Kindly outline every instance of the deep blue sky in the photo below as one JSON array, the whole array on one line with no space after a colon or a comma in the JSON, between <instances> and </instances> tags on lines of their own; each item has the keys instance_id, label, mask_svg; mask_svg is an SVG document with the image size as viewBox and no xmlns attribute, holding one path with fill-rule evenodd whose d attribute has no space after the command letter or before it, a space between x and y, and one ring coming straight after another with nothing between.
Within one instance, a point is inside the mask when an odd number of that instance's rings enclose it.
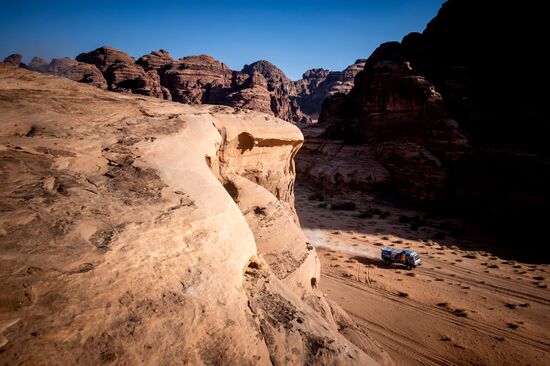
<instances>
[{"instance_id":1,"label":"deep blue sky","mask_svg":"<svg viewBox=\"0 0 550 366\"><path fill-rule=\"evenodd\" d=\"M74 57L79 53L107 45L123 50L136 58L153 50L164 48L176 58L196 54L210 54L234 69L240 70L244 64L265 58L282 69L291 79L299 79L305 70L316 67L341 70L358 58L367 58L381 42L399 40L410 31L422 31L427 23L437 12L444 0L342 0L338 1L330 0L268 0L140 1L65 1L43 0L39 1L2 1L0 16L0 58L16 52L23 54L26 62L34 55L47 59L66 56Z\"/></svg>"}]
</instances>

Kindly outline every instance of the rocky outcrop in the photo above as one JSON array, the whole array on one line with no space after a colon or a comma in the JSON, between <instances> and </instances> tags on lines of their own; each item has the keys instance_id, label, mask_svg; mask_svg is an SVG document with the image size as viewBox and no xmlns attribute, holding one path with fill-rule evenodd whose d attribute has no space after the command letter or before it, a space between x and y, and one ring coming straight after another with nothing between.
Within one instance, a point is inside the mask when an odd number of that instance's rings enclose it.
<instances>
[{"instance_id":1,"label":"rocky outcrop","mask_svg":"<svg viewBox=\"0 0 550 366\"><path fill-rule=\"evenodd\" d=\"M265 79L267 83L267 89L270 95L269 101L273 114L278 117L288 121L304 123L310 122L310 118L303 114L296 99L296 88L294 84L284 73L284 72L268 61L260 60L249 65L245 65L241 72L246 74L253 78L256 73L262 75Z\"/></svg>"},{"instance_id":2,"label":"rocky outcrop","mask_svg":"<svg viewBox=\"0 0 550 366\"><path fill-rule=\"evenodd\" d=\"M34 71L41 72L45 73L48 72L49 66L48 62L39 57L34 57L31 61L27 66L28 69Z\"/></svg>"},{"instance_id":3,"label":"rocky outcrop","mask_svg":"<svg viewBox=\"0 0 550 366\"><path fill-rule=\"evenodd\" d=\"M261 73L254 72L249 76L243 73L235 73L233 77L233 84L236 90L227 96L227 105L237 108L241 108L254 110L266 113L273 113L271 106L271 95L267 88L267 81Z\"/></svg>"},{"instance_id":4,"label":"rocky outcrop","mask_svg":"<svg viewBox=\"0 0 550 366\"><path fill-rule=\"evenodd\" d=\"M3 60L3 63L9 65L18 67L23 65L22 60L22 55L18 54L12 54L8 56Z\"/></svg>"},{"instance_id":5,"label":"rocky outcrop","mask_svg":"<svg viewBox=\"0 0 550 366\"><path fill-rule=\"evenodd\" d=\"M529 20L527 27L511 28L505 19L531 19L536 7L524 6L530 14L509 4L478 3L471 0L448 0L422 33L411 33L401 41L382 44L369 58L363 71L357 74L354 87L348 95L334 95L325 100L320 122L327 130L325 138L343 140L348 144L367 144L375 153L377 160L391 173L393 186L405 196L415 200L431 202L466 214L470 218L478 216L484 226L491 221L501 227L503 222L507 223L504 236L508 240L515 235L538 235L540 219L535 215L523 215L518 212L534 212L548 208L548 191L532 181L550 183L548 149L543 137L548 135L544 104L539 95L524 92L537 89L538 71L544 67L523 56L543 42L535 28L536 21ZM518 49L510 54L509 39L517 39ZM498 7L498 13L510 15L494 17ZM491 27L487 27L487 19L493 19ZM468 18L468 27L464 28L464 18ZM521 176L520 180L504 177Z\"/></svg>"},{"instance_id":6,"label":"rocky outcrop","mask_svg":"<svg viewBox=\"0 0 550 366\"><path fill-rule=\"evenodd\" d=\"M270 113L289 122L309 122L309 117L302 113L296 100L294 83L286 77L282 71L267 61L260 61L245 66L241 72L230 70L225 64L208 55L187 56L175 61L166 50L155 51L141 57L136 62L127 54L109 47L102 47L94 51L77 56L77 60L96 65L103 73L109 85L110 90L150 95L189 104L218 104Z\"/></svg>"},{"instance_id":7,"label":"rocky outcrop","mask_svg":"<svg viewBox=\"0 0 550 366\"><path fill-rule=\"evenodd\" d=\"M347 94L353 87L355 75L363 69L366 60L362 59L357 59L355 63L349 66L344 71L331 71L323 69L312 69L305 72L302 79L295 82L298 98L297 99L301 109L315 120L317 120L321 111L323 102L329 95L340 93Z\"/></svg>"},{"instance_id":8,"label":"rocky outcrop","mask_svg":"<svg viewBox=\"0 0 550 366\"><path fill-rule=\"evenodd\" d=\"M294 155L304 140L297 127L265 114L219 106L193 106L128 95L109 94L65 79L0 65L0 195L0 234L2 249L0 280L3 296L0 323L0 348L3 362L10 364L130 364L319 365L392 364L383 352L366 353L337 332L342 318L317 287L320 266L314 249L308 245L293 215ZM356 341L366 334L356 333L353 340L362 346L373 343Z\"/></svg>"},{"instance_id":9,"label":"rocky outcrop","mask_svg":"<svg viewBox=\"0 0 550 366\"><path fill-rule=\"evenodd\" d=\"M282 96L283 95L295 95L295 87L293 82L285 75L283 71L268 61L264 60L259 60L249 65L245 65L241 71L251 76L255 72L256 72L264 76L268 84L268 90Z\"/></svg>"},{"instance_id":10,"label":"rocky outcrop","mask_svg":"<svg viewBox=\"0 0 550 366\"><path fill-rule=\"evenodd\" d=\"M177 61L167 65L159 70L162 85L166 87L170 92L174 101L193 104L203 103L212 104L223 104L227 90L231 85L231 80L233 72L224 64L210 56L206 55L200 55L198 56L190 56L182 58Z\"/></svg>"},{"instance_id":11,"label":"rocky outcrop","mask_svg":"<svg viewBox=\"0 0 550 366\"><path fill-rule=\"evenodd\" d=\"M143 56L139 58L136 62L143 67L145 71L149 71L153 70L157 71L166 66L171 64L175 61L169 53L165 49L161 49L157 51L153 51L149 54Z\"/></svg>"},{"instance_id":12,"label":"rocky outcrop","mask_svg":"<svg viewBox=\"0 0 550 366\"><path fill-rule=\"evenodd\" d=\"M147 72L139 65L135 61L132 57L123 52L110 47L101 47L93 51L81 54L76 57L77 61L95 65L103 74L108 84L108 88L113 91L139 94L162 98L168 95L163 90L160 84L160 80L157 73L153 71Z\"/></svg>"},{"instance_id":13,"label":"rocky outcrop","mask_svg":"<svg viewBox=\"0 0 550 366\"><path fill-rule=\"evenodd\" d=\"M58 76L61 76L75 81L89 84L102 89L107 89L108 85L100 70L94 65L66 58L62 58L58 59L52 59L48 68L48 72Z\"/></svg>"},{"instance_id":14,"label":"rocky outcrop","mask_svg":"<svg viewBox=\"0 0 550 366\"><path fill-rule=\"evenodd\" d=\"M381 164L372 148L367 145L346 145L342 140L326 139L326 129L317 125L312 125L301 129L304 135L305 143L297 155L296 160L297 171L303 176L316 185L331 193L352 189L363 190L373 190L385 188L391 181L391 176L388 170Z\"/></svg>"},{"instance_id":15,"label":"rocky outcrop","mask_svg":"<svg viewBox=\"0 0 550 366\"><path fill-rule=\"evenodd\" d=\"M457 122L447 119L443 99L433 85L413 70L408 62L398 63L380 56L380 48L368 59L364 71L358 74L355 86L348 96L337 94L327 99L319 122L326 127L326 137L339 140L340 149L347 149L346 144L360 145L360 150L370 151L370 162L364 167L373 172L365 175L377 176L380 169L371 162L375 161L391 174L391 179L376 179L376 182L389 183L399 192L418 201L435 202L441 201L447 193L446 188L449 182L449 167L457 162L464 154L468 146L467 138L461 133ZM373 184L360 184L359 189L371 189ZM382 47L392 48L392 43ZM309 170L317 171L317 166ZM306 156L299 160L308 160Z\"/></svg>"}]
</instances>

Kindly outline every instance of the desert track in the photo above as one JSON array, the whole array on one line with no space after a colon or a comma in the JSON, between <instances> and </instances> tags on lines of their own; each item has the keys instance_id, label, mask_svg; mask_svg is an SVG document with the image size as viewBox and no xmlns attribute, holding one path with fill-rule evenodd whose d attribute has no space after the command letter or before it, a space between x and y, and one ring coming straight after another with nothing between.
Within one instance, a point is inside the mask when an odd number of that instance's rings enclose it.
<instances>
[{"instance_id":1,"label":"desert track","mask_svg":"<svg viewBox=\"0 0 550 366\"><path fill-rule=\"evenodd\" d=\"M353 213L326 210L307 200L305 194L298 189L297 208L304 231L317 250L322 264L322 276L319 287L348 312L360 327L382 345L398 365L550 365L550 292L546 285L550 269L548 264L528 264L491 254L491 250L477 251L465 240L450 238L440 242L430 240L434 231L410 232L397 219L403 213L393 207L382 207L393 213L388 220L370 219L367 224ZM424 263L413 271L406 271L402 266L385 264L378 258L381 245L409 248L420 253Z\"/></svg>"}]
</instances>

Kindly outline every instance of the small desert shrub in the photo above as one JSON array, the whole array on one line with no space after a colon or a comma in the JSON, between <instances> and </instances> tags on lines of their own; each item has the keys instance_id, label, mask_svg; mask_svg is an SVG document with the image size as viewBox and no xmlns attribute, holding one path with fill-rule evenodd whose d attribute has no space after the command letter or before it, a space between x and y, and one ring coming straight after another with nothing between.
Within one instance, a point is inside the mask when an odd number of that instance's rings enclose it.
<instances>
[{"instance_id":1,"label":"small desert shrub","mask_svg":"<svg viewBox=\"0 0 550 366\"><path fill-rule=\"evenodd\" d=\"M449 336L443 335L440 340L443 341L451 341L451 338Z\"/></svg>"},{"instance_id":2,"label":"small desert shrub","mask_svg":"<svg viewBox=\"0 0 550 366\"><path fill-rule=\"evenodd\" d=\"M477 259L477 255L473 253L468 253L462 257L465 257L463 258L473 259Z\"/></svg>"},{"instance_id":3,"label":"small desert shrub","mask_svg":"<svg viewBox=\"0 0 550 366\"><path fill-rule=\"evenodd\" d=\"M387 218L392 214L388 211L386 211L384 212L379 215L380 219L385 219Z\"/></svg>"},{"instance_id":4,"label":"small desert shrub","mask_svg":"<svg viewBox=\"0 0 550 366\"><path fill-rule=\"evenodd\" d=\"M318 192L314 192L308 196L308 200L313 201L323 201L324 199L324 195L322 193Z\"/></svg>"},{"instance_id":5,"label":"small desert shrub","mask_svg":"<svg viewBox=\"0 0 550 366\"><path fill-rule=\"evenodd\" d=\"M325 208L327 207L327 203L326 202L322 202L318 204L317 207L320 208Z\"/></svg>"},{"instance_id":6,"label":"small desert shrub","mask_svg":"<svg viewBox=\"0 0 550 366\"><path fill-rule=\"evenodd\" d=\"M511 329L515 330L519 328L519 325L514 323L507 323L507 327Z\"/></svg>"},{"instance_id":7,"label":"small desert shrub","mask_svg":"<svg viewBox=\"0 0 550 366\"><path fill-rule=\"evenodd\" d=\"M352 211L356 209L356 206L354 202L346 201L342 201L340 202L334 202L330 205L330 209L333 210L337 210Z\"/></svg>"},{"instance_id":8,"label":"small desert shrub","mask_svg":"<svg viewBox=\"0 0 550 366\"><path fill-rule=\"evenodd\" d=\"M496 264L492 264L488 266L488 268L497 269L500 267Z\"/></svg>"},{"instance_id":9,"label":"small desert shrub","mask_svg":"<svg viewBox=\"0 0 550 366\"><path fill-rule=\"evenodd\" d=\"M506 307L510 309L516 309L517 305L515 304L510 303L506 303L505 306Z\"/></svg>"},{"instance_id":10,"label":"small desert shrub","mask_svg":"<svg viewBox=\"0 0 550 366\"><path fill-rule=\"evenodd\" d=\"M465 310L463 309L455 309L452 311L455 316L460 317L467 317L467 314Z\"/></svg>"},{"instance_id":11,"label":"small desert shrub","mask_svg":"<svg viewBox=\"0 0 550 366\"><path fill-rule=\"evenodd\" d=\"M528 303L523 303L518 305L521 307L526 308L530 306L530 304Z\"/></svg>"},{"instance_id":12,"label":"small desert shrub","mask_svg":"<svg viewBox=\"0 0 550 366\"><path fill-rule=\"evenodd\" d=\"M544 277L542 276L536 276L532 278L535 280L540 280L538 281L544 280Z\"/></svg>"},{"instance_id":13,"label":"small desert shrub","mask_svg":"<svg viewBox=\"0 0 550 366\"><path fill-rule=\"evenodd\" d=\"M409 297L409 294L405 292L399 291L398 294L399 297L405 298Z\"/></svg>"}]
</instances>

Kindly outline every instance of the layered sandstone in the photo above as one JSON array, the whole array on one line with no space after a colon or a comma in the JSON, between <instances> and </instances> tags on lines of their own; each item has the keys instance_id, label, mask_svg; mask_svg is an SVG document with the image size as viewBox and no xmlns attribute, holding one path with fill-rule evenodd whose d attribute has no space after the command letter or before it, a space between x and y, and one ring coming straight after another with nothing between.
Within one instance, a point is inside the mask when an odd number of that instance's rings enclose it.
<instances>
[{"instance_id":1,"label":"layered sandstone","mask_svg":"<svg viewBox=\"0 0 550 366\"><path fill-rule=\"evenodd\" d=\"M241 72L231 70L223 63L208 55L187 56L176 60L165 50L154 51L135 60L127 54L111 47L104 46L90 52L79 54L75 61L67 58L53 60L49 66L41 59L35 58L27 68L40 72L50 73L118 92L140 94L188 104L210 104L227 105L244 109L249 109L272 114L289 122L304 123L310 122L309 116L303 114L298 103L294 83L287 78L282 71L267 61L260 61L245 66ZM4 63L17 66L21 65L21 55L11 55L5 59Z\"/></svg>"},{"instance_id":2,"label":"layered sandstone","mask_svg":"<svg viewBox=\"0 0 550 366\"><path fill-rule=\"evenodd\" d=\"M196 104L200 103L217 104L224 104L224 95L231 84L232 71L224 64L210 56L206 55L199 55L185 57L167 65L159 70L162 85L169 89L173 100L184 103Z\"/></svg>"},{"instance_id":3,"label":"layered sandstone","mask_svg":"<svg viewBox=\"0 0 550 366\"><path fill-rule=\"evenodd\" d=\"M143 67L145 71L156 70L157 71L166 66L171 64L175 61L169 53L169 52L163 49L157 51L153 51L149 54L143 56L139 58L136 62Z\"/></svg>"},{"instance_id":4,"label":"layered sandstone","mask_svg":"<svg viewBox=\"0 0 550 366\"><path fill-rule=\"evenodd\" d=\"M295 82L298 98L298 102L301 109L315 120L317 120L321 111L323 102L328 96L339 93L348 94L351 90L354 84L355 75L364 68L366 59L359 59L342 71L331 71L323 69L312 69L305 72L302 79Z\"/></svg>"},{"instance_id":5,"label":"layered sandstone","mask_svg":"<svg viewBox=\"0 0 550 366\"><path fill-rule=\"evenodd\" d=\"M102 89L107 89L108 85L100 70L94 65L66 58L61 58L59 59L52 59L48 68L48 72L58 76L61 76L69 79L75 81L89 84Z\"/></svg>"},{"instance_id":6,"label":"layered sandstone","mask_svg":"<svg viewBox=\"0 0 550 366\"><path fill-rule=\"evenodd\" d=\"M109 47L101 47L93 51L81 54L76 57L77 61L94 65L102 72L108 84L109 90L123 92L139 94L163 98L166 94L160 84L160 80L158 74L153 71L147 72L139 65L135 61L132 57L125 53L116 49Z\"/></svg>"},{"instance_id":7,"label":"layered sandstone","mask_svg":"<svg viewBox=\"0 0 550 366\"><path fill-rule=\"evenodd\" d=\"M420 201L437 202L446 196L446 187L449 182L449 166L457 162L464 154L469 144L455 121L446 119L443 98L431 83L415 72L407 62L398 63L380 56L380 48L368 60L364 70L357 75L355 85L348 96L340 94L330 96L325 103L319 124L324 127L323 145L335 145L338 151L354 151L353 155L343 157L331 156L324 159L318 148L306 148L299 160L308 162L310 166L304 173L318 183L318 175L313 173L332 163L359 172L358 165L363 167L363 176L370 177L368 181L352 179L354 173L348 172L348 179L339 178L340 172L332 172L330 180L335 181L339 180L350 187L369 190L374 187L389 183L400 193ZM361 161L354 156L360 156L365 161Z\"/></svg>"},{"instance_id":8,"label":"layered sandstone","mask_svg":"<svg viewBox=\"0 0 550 366\"><path fill-rule=\"evenodd\" d=\"M270 95L269 103L274 114L279 117L288 121L306 123L310 122L310 118L303 114L296 99L297 92L294 84L284 73L284 72L271 63L265 60L260 60L249 65L245 65L241 72L247 74L252 77L256 74L262 75L265 79L267 83L267 89Z\"/></svg>"},{"instance_id":9,"label":"layered sandstone","mask_svg":"<svg viewBox=\"0 0 550 366\"><path fill-rule=\"evenodd\" d=\"M327 131L325 138L343 140L346 144L367 145L375 152L376 158L391 174L393 186L406 197L419 201L430 202L465 213L469 217L477 217L483 225L492 224L500 228L505 222L507 229L504 239L539 236L542 223L539 216L525 213L546 210L549 200L546 187L550 182L548 150L543 136L548 136L548 125L545 121L545 106L540 93L525 93L538 88L541 65L523 56L537 47L540 33L534 28L537 22L529 20L523 28L508 27L507 16L494 16L495 11L519 19L532 19L536 6L515 7L510 4L482 4L469 0L448 0L422 33L411 33L400 42L389 42L381 45L369 58L363 71L357 74L354 87L348 95L334 95L326 99L320 119ZM517 50L510 52L509 41L516 39ZM494 24L487 26L488 19L494 20ZM463 27L468 17L468 28Z\"/></svg>"},{"instance_id":10,"label":"layered sandstone","mask_svg":"<svg viewBox=\"0 0 550 366\"><path fill-rule=\"evenodd\" d=\"M371 345L352 323L346 325L346 334L353 335L355 346L338 332L340 309L330 305L318 289L319 265L315 251L306 241L293 212L294 155L304 140L299 129L270 115L218 106L191 106L154 99L109 93L65 79L0 65L0 142L1 246L0 359L7 364L79 364L300 365L304 364L341 365L392 363L383 352L364 345Z\"/></svg>"}]
</instances>

